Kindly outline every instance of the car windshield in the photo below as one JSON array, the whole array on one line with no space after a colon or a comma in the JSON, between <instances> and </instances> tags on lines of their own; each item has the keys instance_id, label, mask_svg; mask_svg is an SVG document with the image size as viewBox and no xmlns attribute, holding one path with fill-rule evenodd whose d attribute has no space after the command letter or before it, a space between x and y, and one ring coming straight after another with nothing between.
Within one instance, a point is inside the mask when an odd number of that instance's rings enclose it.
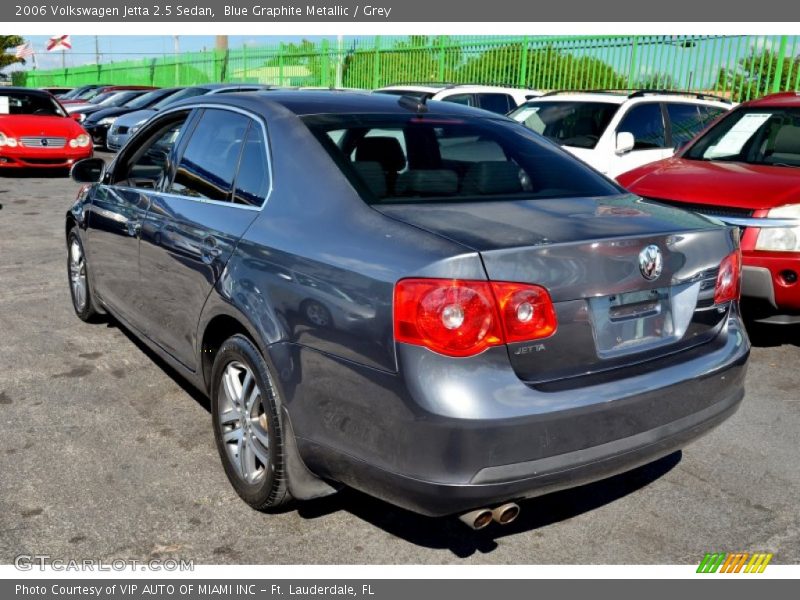
<instances>
[{"instance_id":1,"label":"car windshield","mask_svg":"<svg viewBox=\"0 0 800 600\"><path fill-rule=\"evenodd\" d=\"M87 101L92 104L98 105L110 98L120 93L119 91L108 91L110 92L99 93Z\"/></svg>"},{"instance_id":2,"label":"car windshield","mask_svg":"<svg viewBox=\"0 0 800 600\"><path fill-rule=\"evenodd\" d=\"M163 90L155 90L145 93L127 101L124 105L126 108L137 109L145 108L159 99L164 95Z\"/></svg>"},{"instance_id":3,"label":"car windshield","mask_svg":"<svg viewBox=\"0 0 800 600\"><path fill-rule=\"evenodd\" d=\"M682 157L690 160L726 161L789 167L800 167L800 108L753 108L734 110L697 141Z\"/></svg>"},{"instance_id":4,"label":"car windshield","mask_svg":"<svg viewBox=\"0 0 800 600\"><path fill-rule=\"evenodd\" d=\"M151 106L152 109L159 110L173 103L183 99L201 95L203 95L208 92L208 88L193 87L188 88L184 88L164 98Z\"/></svg>"},{"instance_id":5,"label":"car windshield","mask_svg":"<svg viewBox=\"0 0 800 600\"><path fill-rule=\"evenodd\" d=\"M619 108L619 104L603 102L552 101L535 101L526 103L509 113L509 117L513 118L532 130L562 145L590 149L594 148Z\"/></svg>"},{"instance_id":6,"label":"car windshield","mask_svg":"<svg viewBox=\"0 0 800 600\"><path fill-rule=\"evenodd\" d=\"M0 91L0 115L25 115L48 116L66 116L59 104L48 94L20 92Z\"/></svg>"},{"instance_id":7,"label":"car windshield","mask_svg":"<svg viewBox=\"0 0 800 600\"><path fill-rule=\"evenodd\" d=\"M125 92L120 92L107 98L98 104L105 107L126 105L130 101L141 96L142 92L136 91L129 91Z\"/></svg>"},{"instance_id":8,"label":"car windshield","mask_svg":"<svg viewBox=\"0 0 800 600\"><path fill-rule=\"evenodd\" d=\"M318 115L305 117L304 121L368 203L423 202L457 202L543 198L601 196L621 194L622 190L566 153L510 120L482 118L408 114L404 115Z\"/></svg>"}]
</instances>

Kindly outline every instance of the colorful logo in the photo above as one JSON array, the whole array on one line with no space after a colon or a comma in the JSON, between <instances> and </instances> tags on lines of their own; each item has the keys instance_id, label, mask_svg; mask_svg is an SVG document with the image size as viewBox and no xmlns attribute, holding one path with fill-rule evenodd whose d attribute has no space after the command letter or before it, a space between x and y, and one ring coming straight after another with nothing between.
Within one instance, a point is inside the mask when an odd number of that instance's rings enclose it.
<instances>
[{"instance_id":1,"label":"colorful logo","mask_svg":"<svg viewBox=\"0 0 800 600\"><path fill-rule=\"evenodd\" d=\"M744 552L736 553L706 553L695 572L700 573L763 573L773 556L771 553L748 553Z\"/></svg>"}]
</instances>

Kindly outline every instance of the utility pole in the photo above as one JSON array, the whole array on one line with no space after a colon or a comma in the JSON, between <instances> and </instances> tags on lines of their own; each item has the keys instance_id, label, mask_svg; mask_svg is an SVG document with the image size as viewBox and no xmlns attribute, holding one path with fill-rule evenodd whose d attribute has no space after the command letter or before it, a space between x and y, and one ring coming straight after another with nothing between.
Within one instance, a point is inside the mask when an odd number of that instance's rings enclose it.
<instances>
[{"instance_id":1,"label":"utility pole","mask_svg":"<svg viewBox=\"0 0 800 600\"><path fill-rule=\"evenodd\" d=\"M220 82L229 80L228 71L228 44L229 40L227 35L217 35L215 38L215 51L214 56L216 68L218 59L219 61L219 70L216 74L216 78Z\"/></svg>"}]
</instances>

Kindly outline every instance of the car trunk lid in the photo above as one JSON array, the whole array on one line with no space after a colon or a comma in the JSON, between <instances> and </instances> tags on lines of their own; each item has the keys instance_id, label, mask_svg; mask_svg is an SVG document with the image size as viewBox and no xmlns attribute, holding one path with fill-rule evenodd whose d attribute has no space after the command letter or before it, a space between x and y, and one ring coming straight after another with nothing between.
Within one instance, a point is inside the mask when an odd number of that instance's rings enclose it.
<instances>
[{"instance_id":1,"label":"car trunk lid","mask_svg":"<svg viewBox=\"0 0 800 600\"><path fill-rule=\"evenodd\" d=\"M726 313L714 305L713 297L720 261L735 248L734 229L720 227L707 219L687 212L647 202L630 196L617 197L458 204L395 205L377 208L383 213L457 241L480 252L489 280L529 283L544 286L551 295L558 319L558 330L546 339L509 345L509 357L518 377L531 382L542 382L589 375L662 357L711 340L721 328ZM660 274L649 270L653 266L647 259L657 254L661 257Z\"/></svg>"}]
</instances>

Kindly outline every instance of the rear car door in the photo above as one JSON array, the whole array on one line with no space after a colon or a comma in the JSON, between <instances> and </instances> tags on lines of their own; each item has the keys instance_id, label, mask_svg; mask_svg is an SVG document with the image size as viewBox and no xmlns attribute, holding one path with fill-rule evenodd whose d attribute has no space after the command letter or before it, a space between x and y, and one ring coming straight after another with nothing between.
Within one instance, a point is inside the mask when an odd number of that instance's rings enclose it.
<instances>
[{"instance_id":1,"label":"rear car door","mask_svg":"<svg viewBox=\"0 0 800 600\"><path fill-rule=\"evenodd\" d=\"M166 174L167 158L184 125L188 113L175 115L166 123L160 123L142 133L142 143L136 143L119 154L110 171L106 182L95 187L91 206L88 250L97 292L116 314L137 328L141 328L142 320L139 269L139 245L142 223L150 205L150 196Z\"/></svg>"},{"instance_id":2,"label":"rear car door","mask_svg":"<svg viewBox=\"0 0 800 600\"><path fill-rule=\"evenodd\" d=\"M261 122L235 109L220 107L199 109L193 120L191 133L181 143L174 154L174 166L161 191L152 196L150 208L143 226L140 259L142 278L141 293L147 305L146 335L187 366L193 366L196 328L205 300L222 272L238 241L256 217L267 195L269 187L269 171L266 149L266 130Z\"/></svg>"},{"instance_id":3,"label":"rear car door","mask_svg":"<svg viewBox=\"0 0 800 600\"><path fill-rule=\"evenodd\" d=\"M672 155L673 150L667 143L665 122L661 104L657 102L647 102L633 105L624 115L616 129L616 133L629 132L633 134L635 142L634 149L622 155L614 155L610 162L609 176L613 177L637 167Z\"/></svg>"}]
</instances>

